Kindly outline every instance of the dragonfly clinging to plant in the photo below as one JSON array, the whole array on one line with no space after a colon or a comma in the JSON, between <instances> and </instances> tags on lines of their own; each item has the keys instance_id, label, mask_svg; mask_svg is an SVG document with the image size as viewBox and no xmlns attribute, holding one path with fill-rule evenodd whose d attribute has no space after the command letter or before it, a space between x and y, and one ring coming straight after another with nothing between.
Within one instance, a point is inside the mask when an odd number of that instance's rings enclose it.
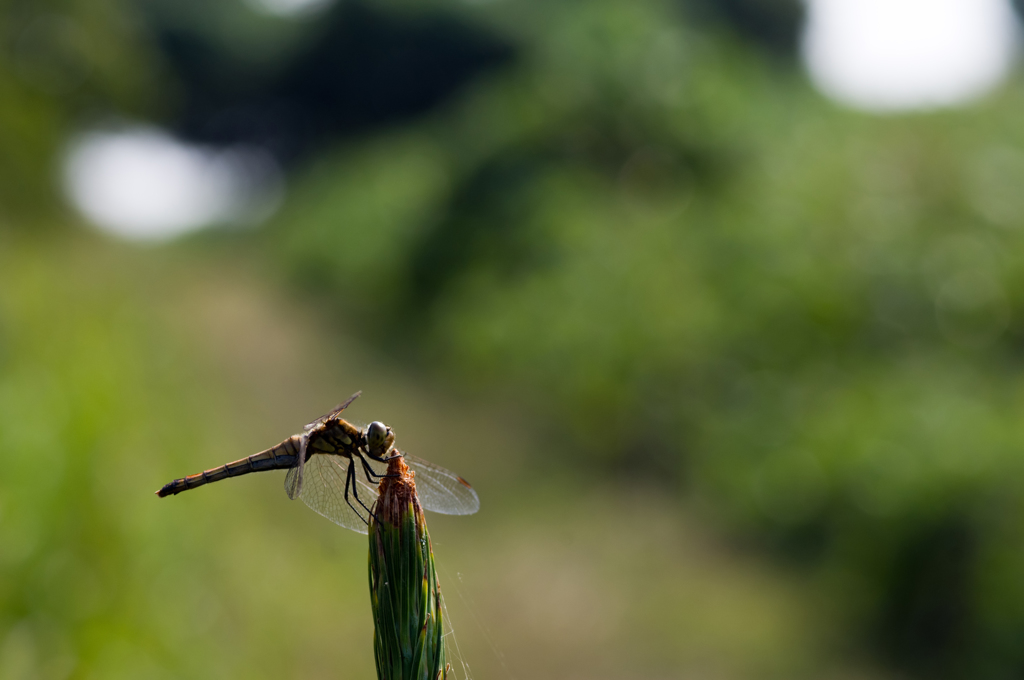
<instances>
[{"instance_id":1,"label":"dragonfly clinging to plant","mask_svg":"<svg viewBox=\"0 0 1024 680\"><path fill-rule=\"evenodd\" d=\"M333 410L306 425L302 433L294 435L273 447L233 462L170 482L155 493L161 497L177 494L212 482L256 472L286 469L285 488L290 499L300 498L313 510L341 526L362 533L367 533L367 523L378 493L378 481L385 476L384 467L392 457L401 456L414 472L417 492L424 509L440 513L457 515L474 514L479 508L479 499L474 489L462 477L424 460L403 453L394 447L395 435L391 428L376 420L364 429L343 420L339 414L361 394L358 392Z\"/></svg>"}]
</instances>

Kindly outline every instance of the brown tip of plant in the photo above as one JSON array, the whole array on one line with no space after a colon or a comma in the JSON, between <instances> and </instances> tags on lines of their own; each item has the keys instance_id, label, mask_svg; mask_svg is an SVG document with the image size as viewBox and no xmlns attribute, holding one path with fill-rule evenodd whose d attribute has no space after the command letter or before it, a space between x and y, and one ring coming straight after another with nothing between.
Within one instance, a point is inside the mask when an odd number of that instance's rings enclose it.
<instances>
[{"instance_id":1,"label":"brown tip of plant","mask_svg":"<svg viewBox=\"0 0 1024 680\"><path fill-rule=\"evenodd\" d=\"M389 461L386 475L379 484L379 497L376 512L379 519L393 525L397 525L411 502L417 518L422 517L423 512L416 491L414 478L415 473L411 471L401 456L396 456Z\"/></svg>"}]
</instances>

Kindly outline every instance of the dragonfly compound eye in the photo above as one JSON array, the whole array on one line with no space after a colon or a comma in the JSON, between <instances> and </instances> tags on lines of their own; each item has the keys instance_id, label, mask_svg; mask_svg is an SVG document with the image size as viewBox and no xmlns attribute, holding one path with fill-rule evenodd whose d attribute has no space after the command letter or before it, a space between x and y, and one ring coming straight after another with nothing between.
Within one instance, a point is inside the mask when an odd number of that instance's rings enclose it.
<instances>
[{"instance_id":1,"label":"dragonfly compound eye","mask_svg":"<svg viewBox=\"0 0 1024 680\"><path fill-rule=\"evenodd\" d=\"M385 445L389 432L389 428L379 421L374 421L367 427L367 443L371 449L377 449Z\"/></svg>"}]
</instances>

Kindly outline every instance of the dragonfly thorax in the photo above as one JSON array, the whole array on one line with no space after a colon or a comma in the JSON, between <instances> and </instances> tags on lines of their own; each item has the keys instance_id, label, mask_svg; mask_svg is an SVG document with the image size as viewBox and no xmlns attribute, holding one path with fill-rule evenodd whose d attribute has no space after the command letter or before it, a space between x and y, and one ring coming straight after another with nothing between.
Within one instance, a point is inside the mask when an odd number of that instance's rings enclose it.
<instances>
[{"instance_id":1,"label":"dragonfly thorax","mask_svg":"<svg viewBox=\"0 0 1024 680\"><path fill-rule=\"evenodd\" d=\"M349 455L363 446L363 435L357 428L341 419L331 419L318 425L306 433L310 454L316 452Z\"/></svg>"}]
</instances>

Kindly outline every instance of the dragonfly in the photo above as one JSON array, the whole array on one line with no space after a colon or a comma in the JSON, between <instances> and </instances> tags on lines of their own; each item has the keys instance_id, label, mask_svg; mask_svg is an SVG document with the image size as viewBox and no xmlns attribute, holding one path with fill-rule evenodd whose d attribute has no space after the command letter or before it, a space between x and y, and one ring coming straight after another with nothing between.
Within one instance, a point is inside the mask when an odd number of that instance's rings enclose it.
<instances>
[{"instance_id":1,"label":"dragonfly","mask_svg":"<svg viewBox=\"0 0 1024 680\"><path fill-rule=\"evenodd\" d=\"M251 473L286 469L285 490L290 499L300 498L311 509L342 527L365 534L378 492L379 480L386 476L385 466L393 457L401 456L413 472L418 496L424 508L434 512L452 515L468 515L479 511L478 494L465 479L437 465L400 451L394 446L395 434L390 427L377 420L362 428L348 422L339 416L362 392L357 392L330 412L304 426L303 431L266 450L212 469L169 482L155 493L160 497L170 496L214 482Z\"/></svg>"}]
</instances>

